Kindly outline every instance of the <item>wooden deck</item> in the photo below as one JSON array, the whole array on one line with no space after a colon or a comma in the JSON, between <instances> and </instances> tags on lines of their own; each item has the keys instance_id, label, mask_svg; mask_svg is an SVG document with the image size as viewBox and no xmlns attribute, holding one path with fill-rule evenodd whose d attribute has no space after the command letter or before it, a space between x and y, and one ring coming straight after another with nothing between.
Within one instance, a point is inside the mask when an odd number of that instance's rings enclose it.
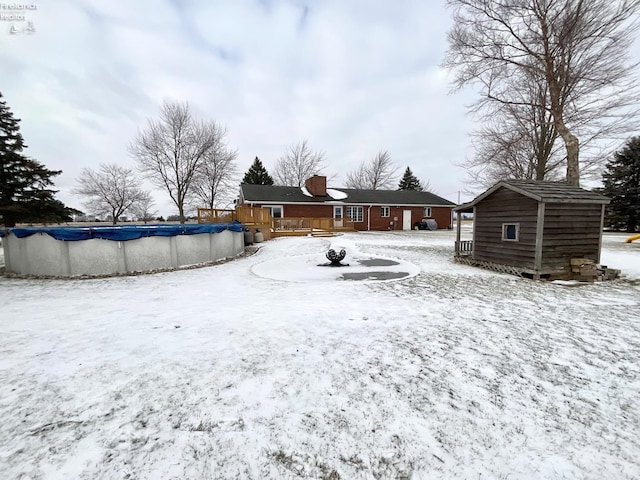
<instances>
[{"instance_id":1,"label":"wooden deck","mask_svg":"<svg viewBox=\"0 0 640 480\"><path fill-rule=\"evenodd\" d=\"M339 232L350 232L355 231L353 220L345 219L337 220L333 218L294 217L272 218L268 208L263 208L240 206L234 210L226 209L219 209L197 208L198 223L229 223L235 220L244 224L251 230L259 229L265 234L265 238L288 236L332 236Z\"/></svg>"},{"instance_id":2,"label":"wooden deck","mask_svg":"<svg viewBox=\"0 0 640 480\"><path fill-rule=\"evenodd\" d=\"M289 236L304 236L308 235L317 236L332 236L337 232L344 232L355 231L352 221L348 221L345 219L336 221L332 218L291 217L285 217L281 218L274 218L272 233L274 237Z\"/></svg>"}]
</instances>

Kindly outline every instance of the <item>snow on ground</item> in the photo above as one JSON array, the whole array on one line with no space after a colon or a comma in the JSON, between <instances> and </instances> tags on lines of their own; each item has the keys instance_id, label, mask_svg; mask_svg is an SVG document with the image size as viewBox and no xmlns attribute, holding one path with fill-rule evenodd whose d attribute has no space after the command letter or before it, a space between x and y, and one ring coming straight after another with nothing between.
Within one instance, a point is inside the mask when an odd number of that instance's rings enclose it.
<instances>
[{"instance_id":1,"label":"snow on ground","mask_svg":"<svg viewBox=\"0 0 640 480\"><path fill-rule=\"evenodd\" d=\"M329 239L307 237L271 240L255 255L212 267L152 275L89 280L23 280L0 278L0 471L3 479L195 479L206 478L439 479L630 479L640 477L640 363L640 243L625 244L623 235L606 235L602 262L626 274L618 281L573 287L523 279L452 263L453 232L352 233ZM320 266L317 280L285 275L290 258L321 260L327 248L347 246L347 258L385 257L417 266L418 274L393 282L328 281Z\"/></svg>"}]
</instances>

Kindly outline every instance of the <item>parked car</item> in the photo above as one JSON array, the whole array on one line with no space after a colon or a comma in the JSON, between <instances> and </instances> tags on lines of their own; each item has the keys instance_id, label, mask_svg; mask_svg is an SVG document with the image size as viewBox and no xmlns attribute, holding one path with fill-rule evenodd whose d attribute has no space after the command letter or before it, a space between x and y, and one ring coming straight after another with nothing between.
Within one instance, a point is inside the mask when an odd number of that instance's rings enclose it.
<instances>
[{"instance_id":1,"label":"parked car","mask_svg":"<svg viewBox=\"0 0 640 480\"><path fill-rule=\"evenodd\" d=\"M437 222L433 219L422 219L422 220L414 223L414 229L417 230L437 230L438 228Z\"/></svg>"}]
</instances>

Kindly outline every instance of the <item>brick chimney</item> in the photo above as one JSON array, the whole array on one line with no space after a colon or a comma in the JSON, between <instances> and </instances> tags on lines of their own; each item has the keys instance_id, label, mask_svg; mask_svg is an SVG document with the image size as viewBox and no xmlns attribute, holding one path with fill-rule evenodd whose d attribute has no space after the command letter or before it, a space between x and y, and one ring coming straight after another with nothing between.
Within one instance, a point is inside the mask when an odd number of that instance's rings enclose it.
<instances>
[{"instance_id":1,"label":"brick chimney","mask_svg":"<svg viewBox=\"0 0 640 480\"><path fill-rule=\"evenodd\" d=\"M327 194L326 177L324 176L315 175L305 181L305 186L310 193L314 196L326 196Z\"/></svg>"}]
</instances>

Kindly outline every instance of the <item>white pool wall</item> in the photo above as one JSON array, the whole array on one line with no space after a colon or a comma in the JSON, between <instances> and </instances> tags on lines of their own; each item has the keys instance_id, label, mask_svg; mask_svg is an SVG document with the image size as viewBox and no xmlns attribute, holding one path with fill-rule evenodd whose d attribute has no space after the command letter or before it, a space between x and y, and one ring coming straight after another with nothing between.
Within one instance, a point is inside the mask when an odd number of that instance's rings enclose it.
<instances>
[{"instance_id":1,"label":"white pool wall","mask_svg":"<svg viewBox=\"0 0 640 480\"><path fill-rule=\"evenodd\" d=\"M3 240L5 267L6 272L15 274L60 277L104 275L151 271L161 269L167 269L216 261L236 256L244 251L244 233L225 230L218 233L204 233L192 235L160 236L144 237L136 240L120 241L93 239L74 241L57 240L46 233L37 233L20 239L10 232Z\"/></svg>"}]
</instances>

